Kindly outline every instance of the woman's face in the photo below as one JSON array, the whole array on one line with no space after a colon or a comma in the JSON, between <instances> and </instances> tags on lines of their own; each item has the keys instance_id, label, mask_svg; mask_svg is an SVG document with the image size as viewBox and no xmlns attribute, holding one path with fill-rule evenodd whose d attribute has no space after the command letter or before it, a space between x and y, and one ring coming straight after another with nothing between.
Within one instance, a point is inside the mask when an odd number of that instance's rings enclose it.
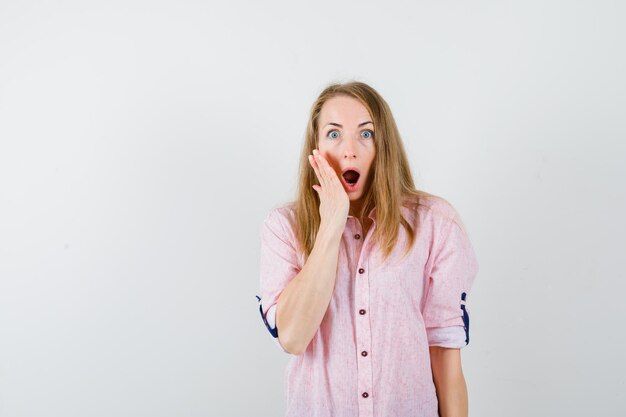
<instances>
[{"instance_id":1,"label":"woman's face","mask_svg":"<svg viewBox=\"0 0 626 417\"><path fill-rule=\"evenodd\" d=\"M363 196L370 179L370 170L375 156L374 127L372 119L366 107L355 98L344 96L335 96L325 102L321 109L318 130L318 150L327 160L334 169L351 201L359 200ZM351 168L360 174L355 184L351 185L349 181L354 181L356 176L342 175Z\"/></svg>"}]
</instances>

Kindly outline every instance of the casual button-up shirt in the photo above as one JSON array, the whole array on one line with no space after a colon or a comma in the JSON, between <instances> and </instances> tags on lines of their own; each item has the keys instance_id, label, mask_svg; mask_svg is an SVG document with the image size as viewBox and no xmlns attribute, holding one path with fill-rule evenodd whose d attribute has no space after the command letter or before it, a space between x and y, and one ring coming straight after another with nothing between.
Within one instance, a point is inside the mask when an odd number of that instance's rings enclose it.
<instances>
[{"instance_id":1,"label":"casual button-up shirt","mask_svg":"<svg viewBox=\"0 0 626 417\"><path fill-rule=\"evenodd\" d=\"M359 219L349 214L340 244L335 288L327 310L318 330L303 353L291 357L285 373L286 417L438 417L438 402L431 369L429 345L460 349L469 343L469 308L465 302L478 270L476 256L458 212L444 198L428 197L416 208L401 207L401 213L417 232L416 240L408 256L402 258L408 239L404 226L399 228L398 242L389 258L383 262L382 250L370 240L376 226L376 208L368 214L374 222L364 237ZM282 291L304 266L304 254L297 250L293 202L270 210L261 227L260 293L257 297L261 317L277 345L287 352L280 344L275 319L277 301Z\"/></svg>"}]
</instances>

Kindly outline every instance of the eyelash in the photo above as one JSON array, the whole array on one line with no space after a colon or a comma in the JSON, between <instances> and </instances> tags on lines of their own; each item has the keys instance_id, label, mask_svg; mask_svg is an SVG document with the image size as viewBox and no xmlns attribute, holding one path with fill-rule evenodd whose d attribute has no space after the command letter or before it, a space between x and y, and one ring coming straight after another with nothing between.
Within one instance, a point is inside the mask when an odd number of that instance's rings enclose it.
<instances>
[{"instance_id":1,"label":"eyelash","mask_svg":"<svg viewBox=\"0 0 626 417\"><path fill-rule=\"evenodd\" d=\"M371 136L368 138L365 139L370 139L374 137L374 132L372 130L368 129L361 131L364 132L369 132ZM327 138L330 134L331 133L337 131L338 133L338 130L337 129L333 129L329 131L326 136Z\"/></svg>"}]
</instances>

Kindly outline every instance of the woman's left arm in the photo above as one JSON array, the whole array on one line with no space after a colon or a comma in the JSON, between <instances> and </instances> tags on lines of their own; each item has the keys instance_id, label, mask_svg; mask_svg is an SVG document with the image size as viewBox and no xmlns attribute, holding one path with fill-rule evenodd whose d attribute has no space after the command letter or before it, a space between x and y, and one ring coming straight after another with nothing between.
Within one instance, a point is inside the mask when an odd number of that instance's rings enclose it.
<instances>
[{"instance_id":1,"label":"woman's left arm","mask_svg":"<svg viewBox=\"0 0 626 417\"><path fill-rule=\"evenodd\" d=\"M432 371L439 404L439 415L442 417L468 417L468 397L466 384L462 370L461 361L460 349L456 348L447 348L436 346L429 346Z\"/></svg>"}]
</instances>

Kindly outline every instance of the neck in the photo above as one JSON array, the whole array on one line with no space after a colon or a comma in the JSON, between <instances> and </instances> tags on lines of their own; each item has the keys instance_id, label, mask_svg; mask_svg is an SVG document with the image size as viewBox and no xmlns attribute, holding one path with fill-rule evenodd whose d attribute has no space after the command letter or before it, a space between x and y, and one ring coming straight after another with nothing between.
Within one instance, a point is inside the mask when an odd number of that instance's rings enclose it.
<instances>
[{"instance_id":1,"label":"neck","mask_svg":"<svg viewBox=\"0 0 626 417\"><path fill-rule=\"evenodd\" d=\"M357 201L359 200L355 201L351 201L350 204L350 210L349 208L350 215L355 216L359 213L362 207L362 201Z\"/></svg>"},{"instance_id":2,"label":"neck","mask_svg":"<svg viewBox=\"0 0 626 417\"><path fill-rule=\"evenodd\" d=\"M355 217L359 217L359 213L360 207L356 208L351 206L349 212L350 215Z\"/></svg>"}]
</instances>

